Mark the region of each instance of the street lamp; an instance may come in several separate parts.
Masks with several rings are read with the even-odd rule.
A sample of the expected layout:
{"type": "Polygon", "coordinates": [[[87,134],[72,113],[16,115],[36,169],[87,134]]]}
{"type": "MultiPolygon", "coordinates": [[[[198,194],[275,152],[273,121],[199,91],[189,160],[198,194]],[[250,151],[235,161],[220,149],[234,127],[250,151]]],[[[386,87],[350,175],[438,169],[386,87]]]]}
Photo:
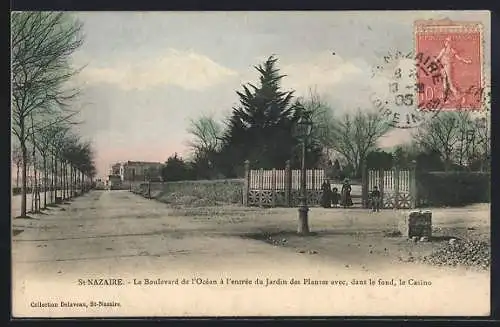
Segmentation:
{"type": "Polygon", "coordinates": [[[299,218],[298,233],[304,235],[309,233],[308,218],[308,213],[309,209],[307,203],[306,176],[306,166],[305,162],[306,150],[306,142],[312,130],[313,123],[309,115],[304,115],[299,118],[296,124],[297,131],[297,135],[301,141],[302,145],[302,156],[301,179],[301,193],[299,209],[299,218]]]}

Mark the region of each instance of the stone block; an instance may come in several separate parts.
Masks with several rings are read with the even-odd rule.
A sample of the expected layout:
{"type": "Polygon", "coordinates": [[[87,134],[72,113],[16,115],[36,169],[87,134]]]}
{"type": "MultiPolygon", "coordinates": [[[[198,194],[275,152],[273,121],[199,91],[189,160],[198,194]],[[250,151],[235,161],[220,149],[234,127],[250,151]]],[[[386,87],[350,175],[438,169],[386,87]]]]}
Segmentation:
{"type": "Polygon", "coordinates": [[[432,212],[428,210],[422,211],[412,211],[399,222],[399,229],[403,236],[410,238],[416,237],[420,239],[420,238],[425,237],[428,239],[430,239],[432,235],[432,212]]]}

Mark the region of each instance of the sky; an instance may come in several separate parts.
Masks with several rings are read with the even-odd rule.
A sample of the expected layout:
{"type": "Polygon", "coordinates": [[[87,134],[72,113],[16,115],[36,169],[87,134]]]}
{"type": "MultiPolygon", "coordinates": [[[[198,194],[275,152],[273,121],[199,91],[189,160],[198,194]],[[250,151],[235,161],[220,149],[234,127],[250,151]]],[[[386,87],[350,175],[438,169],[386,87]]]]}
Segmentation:
{"type": "MultiPolygon", "coordinates": [[[[417,19],[444,19],[482,22],[484,27],[484,64],[489,70],[490,54],[489,45],[490,17],[488,12],[394,12],[388,11],[366,12],[309,12],[73,12],[84,24],[85,43],[73,56],[74,66],[86,68],[75,78],[83,93],[74,105],[81,109],[80,118],[85,122],[79,127],[79,133],[85,138],[92,141],[96,152],[96,163],[100,177],[106,174],[112,163],[126,160],[163,162],[175,152],[187,157],[189,153],[188,143],[190,136],[186,131],[190,120],[204,114],[211,114],[220,119],[227,117],[238,102],[236,91],[241,89],[242,84],[257,82],[258,74],[254,67],[273,54],[278,58],[278,66],[285,75],[282,86],[286,90],[295,90],[295,96],[305,96],[312,87],[329,104],[335,114],[360,109],[374,108],[370,100],[370,93],[386,84],[386,80],[373,78],[371,74],[374,67],[381,64],[385,55],[399,51],[406,53],[414,51],[413,22],[417,19]]],[[[380,140],[380,147],[390,147],[409,140],[409,130],[395,129],[380,140]]]]}

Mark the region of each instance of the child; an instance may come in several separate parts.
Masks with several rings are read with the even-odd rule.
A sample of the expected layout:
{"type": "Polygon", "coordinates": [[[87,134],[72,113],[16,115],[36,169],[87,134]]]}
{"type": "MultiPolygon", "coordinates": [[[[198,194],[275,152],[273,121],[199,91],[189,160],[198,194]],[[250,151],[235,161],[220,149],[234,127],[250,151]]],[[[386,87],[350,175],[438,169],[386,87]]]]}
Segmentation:
{"type": "Polygon", "coordinates": [[[375,212],[379,212],[380,210],[381,198],[381,194],[377,186],[374,186],[374,188],[372,192],[371,193],[371,207],[374,213],[375,212]]]}
{"type": "Polygon", "coordinates": [[[338,190],[335,186],[332,191],[331,198],[332,204],[334,207],[338,207],[339,205],[340,197],[340,193],[339,195],[338,190]]]}

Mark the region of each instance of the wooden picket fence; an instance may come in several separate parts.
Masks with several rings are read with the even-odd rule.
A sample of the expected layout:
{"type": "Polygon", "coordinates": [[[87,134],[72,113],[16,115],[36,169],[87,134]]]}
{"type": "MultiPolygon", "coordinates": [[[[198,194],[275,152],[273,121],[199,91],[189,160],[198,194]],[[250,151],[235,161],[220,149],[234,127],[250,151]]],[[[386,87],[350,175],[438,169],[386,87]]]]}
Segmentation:
{"type": "MultiPolygon", "coordinates": [[[[295,207],[299,205],[301,194],[301,170],[291,170],[288,162],[285,169],[250,169],[248,161],[245,166],[245,172],[243,196],[243,204],[247,206],[282,207],[295,207]]],[[[396,168],[391,170],[364,170],[361,188],[361,195],[352,194],[354,198],[362,198],[359,203],[354,200],[354,204],[365,208],[369,208],[369,194],[376,184],[382,195],[383,208],[415,208],[416,189],[414,180],[415,176],[414,170],[400,170],[396,168]]],[[[319,206],[322,194],[321,186],[326,177],[324,169],[307,169],[306,174],[306,188],[307,202],[309,206],[319,206]]],[[[337,187],[341,185],[334,185],[331,179],[330,184],[337,187]]]]}
{"type": "Polygon", "coordinates": [[[376,185],[382,194],[382,203],[384,208],[403,209],[416,208],[416,195],[415,172],[414,170],[401,170],[397,168],[390,170],[367,170],[364,175],[363,182],[363,201],[364,207],[368,207],[369,194],[376,185]]]}
{"type": "MultiPolygon", "coordinates": [[[[255,170],[249,170],[245,182],[246,189],[244,200],[246,205],[268,206],[272,207],[281,206],[295,206],[299,205],[301,188],[300,184],[301,178],[301,170],[280,169],[262,170],[264,169],[255,170]]],[[[312,205],[318,205],[322,194],[321,185],[325,178],[324,170],[316,169],[311,169],[306,171],[306,188],[308,203],[312,205]]]]}

